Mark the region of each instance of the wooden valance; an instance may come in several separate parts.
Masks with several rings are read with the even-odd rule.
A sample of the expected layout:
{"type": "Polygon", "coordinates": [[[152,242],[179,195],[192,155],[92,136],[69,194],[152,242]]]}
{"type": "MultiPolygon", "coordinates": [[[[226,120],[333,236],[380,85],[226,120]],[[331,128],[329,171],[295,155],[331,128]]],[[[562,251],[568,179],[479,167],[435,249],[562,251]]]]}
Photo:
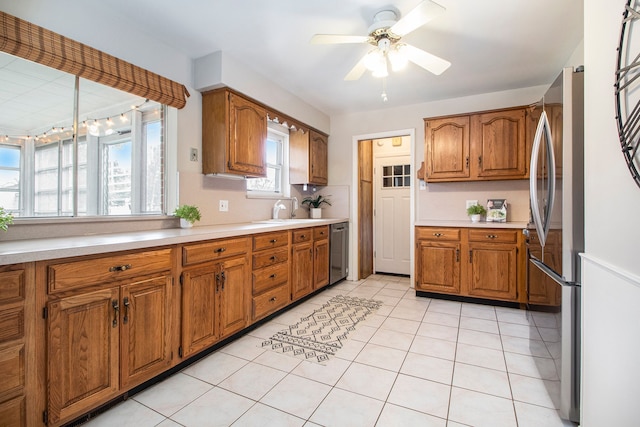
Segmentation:
{"type": "Polygon", "coordinates": [[[185,86],[125,61],[9,14],[0,11],[0,50],[7,53],[93,81],[180,109],[186,105],[186,98],[190,96],[185,86]]]}

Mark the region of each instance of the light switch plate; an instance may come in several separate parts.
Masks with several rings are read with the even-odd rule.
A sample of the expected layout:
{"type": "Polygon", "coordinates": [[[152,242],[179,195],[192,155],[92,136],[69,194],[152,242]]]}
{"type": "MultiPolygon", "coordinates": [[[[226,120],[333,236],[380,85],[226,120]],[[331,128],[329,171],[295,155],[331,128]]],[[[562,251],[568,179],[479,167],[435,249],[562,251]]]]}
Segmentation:
{"type": "Polygon", "coordinates": [[[466,208],[464,209],[468,209],[471,206],[476,205],[478,204],[478,200],[466,200],[466,208]]]}
{"type": "Polygon", "coordinates": [[[229,209],[229,204],[228,200],[220,200],[219,203],[219,211],[223,212],[227,212],[229,209]]]}
{"type": "Polygon", "coordinates": [[[190,151],[190,161],[195,162],[199,161],[198,160],[198,150],[195,148],[191,148],[190,151]]]}

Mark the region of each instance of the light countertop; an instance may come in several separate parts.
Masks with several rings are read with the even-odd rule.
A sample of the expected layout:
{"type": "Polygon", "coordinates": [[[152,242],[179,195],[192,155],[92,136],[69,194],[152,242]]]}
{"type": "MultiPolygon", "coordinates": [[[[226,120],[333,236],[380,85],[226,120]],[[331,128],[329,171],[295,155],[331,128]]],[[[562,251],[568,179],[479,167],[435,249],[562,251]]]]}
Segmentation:
{"type": "Polygon", "coordinates": [[[4,265],[44,260],[146,248],[247,235],[259,233],[325,225],[349,221],[346,217],[334,219],[315,219],[285,220],[276,222],[268,221],[260,221],[245,223],[195,227],[187,229],[180,228],[109,234],[100,234],[54,238],[19,240],[0,242],[0,265],[4,265]]]}
{"type": "Polygon", "coordinates": [[[422,220],[420,221],[416,221],[415,226],[445,227],[454,227],[477,228],[494,228],[517,229],[522,229],[529,228],[528,222],[522,221],[517,221],[500,223],[496,222],[489,222],[481,221],[473,224],[470,220],[422,220]]]}

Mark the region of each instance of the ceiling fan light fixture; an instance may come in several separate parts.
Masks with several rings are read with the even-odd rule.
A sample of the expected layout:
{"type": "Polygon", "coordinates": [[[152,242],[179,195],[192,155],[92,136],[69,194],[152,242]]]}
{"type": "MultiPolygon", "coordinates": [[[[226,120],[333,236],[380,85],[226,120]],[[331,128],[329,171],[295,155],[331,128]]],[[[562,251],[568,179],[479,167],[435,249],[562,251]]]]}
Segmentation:
{"type": "Polygon", "coordinates": [[[384,60],[378,68],[372,71],[372,73],[373,77],[382,78],[386,77],[389,75],[388,70],[386,58],[383,57],[384,60]]]}
{"type": "Polygon", "coordinates": [[[364,61],[364,66],[370,71],[375,72],[380,69],[385,68],[386,70],[386,59],[383,53],[378,49],[374,49],[369,52],[365,57],[363,61],[364,61]]]}
{"type": "Polygon", "coordinates": [[[397,45],[389,51],[387,55],[393,71],[395,72],[403,70],[407,66],[408,62],[408,58],[405,51],[403,50],[404,45],[397,45]]]}

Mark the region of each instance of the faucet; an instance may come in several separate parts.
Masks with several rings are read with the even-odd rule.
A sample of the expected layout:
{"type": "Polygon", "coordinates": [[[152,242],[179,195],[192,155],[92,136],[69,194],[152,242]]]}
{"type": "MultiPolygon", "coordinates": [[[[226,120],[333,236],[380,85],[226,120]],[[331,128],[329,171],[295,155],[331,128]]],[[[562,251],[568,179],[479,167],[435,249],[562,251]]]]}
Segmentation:
{"type": "Polygon", "coordinates": [[[286,206],[283,204],[281,200],[277,200],[273,207],[273,212],[272,219],[278,219],[278,215],[280,210],[286,210],[286,206]]]}
{"type": "Polygon", "coordinates": [[[292,208],[291,206],[290,218],[294,218],[296,217],[296,213],[295,212],[298,208],[299,207],[298,203],[298,199],[294,196],[293,198],[292,196],[291,202],[292,208]]]}

